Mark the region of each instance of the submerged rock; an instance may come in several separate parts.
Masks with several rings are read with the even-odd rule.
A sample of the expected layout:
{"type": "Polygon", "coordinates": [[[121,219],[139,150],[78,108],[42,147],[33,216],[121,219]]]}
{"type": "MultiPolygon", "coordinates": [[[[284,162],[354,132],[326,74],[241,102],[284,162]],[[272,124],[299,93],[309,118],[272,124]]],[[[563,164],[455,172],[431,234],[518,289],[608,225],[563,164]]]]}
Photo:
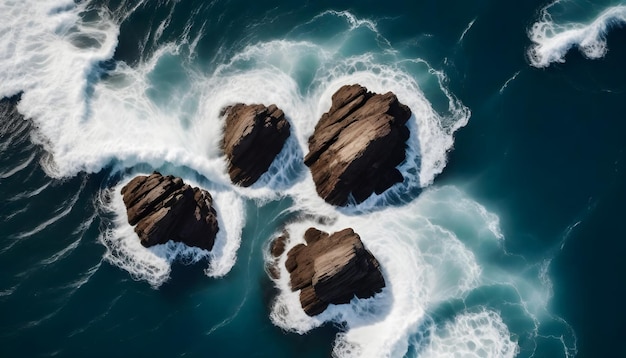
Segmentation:
{"type": "Polygon", "coordinates": [[[283,111],[272,105],[266,107],[260,104],[247,105],[240,103],[223,109],[223,113],[226,117],[222,147],[228,161],[228,170],[231,180],[235,183],[245,187],[252,185],[258,180],[260,176],[268,170],[272,162],[282,149],[286,140],[290,134],[290,126],[284,115],[283,111]]]}
{"type": "Polygon", "coordinates": [[[411,115],[410,109],[399,101],[393,93],[377,94],[368,91],[365,87],[358,85],[347,85],[340,88],[332,97],[332,104],[330,110],[323,114],[309,140],[309,152],[305,158],[305,163],[310,169],[319,195],[330,204],[344,206],[348,204],[351,195],[358,204],[374,193],[380,194],[396,183],[403,181],[403,176],[396,167],[405,160],[406,141],[409,137],[409,130],[406,124],[411,115]]]}
{"type": "Polygon", "coordinates": [[[164,243],[170,240],[183,243],[187,245],[209,250],[213,248],[215,237],[219,229],[216,212],[212,205],[213,201],[209,192],[199,188],[194,188],[184,183],[182,179],[170,175],[164,176],[157,172],[147,176],[138,176],[132,179],[121,191],[127,211],[128,222],[135,227],[134,229],[141,241],[142,245],[147,247],[164,243]]]}
{"type": "Polygon", "coordinates": [[[359,236],[350,228],[331,234],[326,233],[314,228],[309,228],[306,232],[304,237],[307,244],[300,244],[289,250],[285,265],[289,274],[292,291],[300,290],[300,302],[306,314],[313,316],[323,312],[329,304],[346,304],[355,296],[359,298],[368,298],[381,291],[385,284],[378,261],[364,246],[359,236]]]}

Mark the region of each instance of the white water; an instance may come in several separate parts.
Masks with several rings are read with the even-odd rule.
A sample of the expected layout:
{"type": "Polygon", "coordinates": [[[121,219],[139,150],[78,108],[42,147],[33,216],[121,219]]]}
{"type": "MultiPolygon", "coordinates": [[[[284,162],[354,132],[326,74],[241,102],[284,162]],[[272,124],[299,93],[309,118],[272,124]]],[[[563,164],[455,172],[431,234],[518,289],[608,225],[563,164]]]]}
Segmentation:
{"type": "MultiPolygon", "coordinates": [[[[455,131],[467,124],[470,113],[445,87],[446,76],[419,59],[401,57],[378,31],[375,22],[359,19],[347,12],[324,12],[304,25],[317,26],[316,22],[332,16],[346,23],[340,33],[325,42],[285,39],[252,44],[210,73],[185,64],[178,44],[166,44],[157,49],[151,58],[132,67],[120,62],[104,79],[99,79],[97,63],[111,58],[117,43],[118,27],[106,14],[87,24],[78,15],[82,9],[69,0],[53,4],[33,4],[29,2],[0,3],[0,95],[5,96],[24,91],[18,110],[35,122],[35,138],[51,155],[51,160],[42,164],[49,175],[64,178],[82,171],[97,172],[112,162],[119,171],[138,166],[181,174],[188,183],[204,187],[212,193],[220,220],[220,231],[211,252],[173,243],[145,249],[127,221],[119,189],[131,179],[130,175],[102,195],[99,207],[114,219],[99,237],[106,249],[105,260],[156,287],[168,280],[173,260],[189,263],[208,260],[207,276],[225,276],[235,264],[245,221],[243,203],[248,197],[261,202],[287,195],[294,199],[294,210],[330,218],[332,223],[322,229],[333,231],[352,226],[381,263],[388,286],[381,293],[369,300],[354,300],[351,304],[331,307],[317,318],[307,317],[299,306],[298,294],[290,291],[285,270],[277,284],[281,290],[271,314],[272,322],[285,329],[303,334],[327,321],[345,323],[346,331],[338,336],[333,352],[339,356],[400,356],[416,345],[412,338],[428,320],[429,312],[444,302],[463,299],[477,287],[507,278],[506,272],[487,273],[475,250],[485,245],[497,251],[503,238],[496,216],[454,188],[428,189],[411,203],[397,208],[387,204],[429,184],[444,169],[455,131]],[[307,149],[307,140],[321,114],[329,108],[331,95],[343,84],[359,83],[376,92],[393,91],[412,111],[407,159],[400,167],[406,180],[380,196],[375,195],[357,207],[336,210],[318,197],[308,171],[300,162],[307,149]],[[285,112],[292,125],[292,136],[268,174],[250,188],[231,186],[219,147],[222,123],[219,113],[224,106],[238,102],[276,104],[285,112]],[[432,95],[447,97],[447,109],[436,111],[428,98],[432,95]],[[363,39],[379,47],[359,48],[363,39]]],[[[495,311],[459,314],[441,327],[428,327],[435,333],[424,353],[436,355],[454,351],[461,345],[480,356],[483,352],[508,353],[517,349],[501,316],[495,311]]],[[[294,246],[311,223],[305,222],[288,225],[294,246]]],[[[538,295],[537,307],[545,307],[544,296],[538,295]]],[[[519,279],[510,277],[503,283],[514,285],[519,279]]]]}
{"type": "MultiPolygon", "coordinates": [[[[606,40],[606,36],[612,27],[623,26],[626,22],[626,6],[623,5],[608,7],[591,20],[584,22],[558,22],[552,19],[551,11],[554,6],[561,3],[561,1],[555,1],[541,10],[539,20],[531,26],[528,32],[528,36],[533,43],[528,50],[528,57],[533,67],[546,67],[555,62],[560,63],[565,62],[565,56],[570,49],[575,47],[586,57],[590,59],[597,59],[603,57],[608,50],[606,40]]],[[[577,4],[570,4],[573,9],[577,9],[577,4]]]]}
{"type": "Polygon", "coordinates": [[[58,172],[48,167],[50,173],[58,176],[70,174],[64,167],[81,165],[68,156],[75,148],[75,137],[80,136],[79,123],[83,123],[89,116],[90,105],[89,100],[90,87],[95,78],[94,65],[111,57],[117,43],[118,28],[115,24],[102,18],[95,22],[87,23],[80,20],[78,16],[81,6],[76,6],[73,1],[30,2],[26,1],[5,1],[0,4],[0,70],[0,96],[9,96],[24,91],[18,110],[27,117],[35,119],[39,143],[43,144],[61,165],[58,172]],[[67,164],[64,158],[72,162],[67,164]]]}
{"type": "Polygon", "coordinates": [[[421,353],[420,357],[431,358],[464,357],[499,357],[503,358],[514,357],[519,353],[516,343],[511,340],[508,329],[498,314],[492,311],[482,311],[475,313],[467,313],[457,316],[454,321],[447,324],[435,333],[429,345],[421,353]]]}
{"type": "MultiPolygon", "coordinates": [[[[479,260],[471,249],[490,247],[495,251],[502,251],[500,244],[502,238],[497,217],[453,187],[428,189],[407,206],[399,208],[394,207],[358,216],[350,216],[335,212],[333,216],[325,207],[315,214],[332,217],[333,224],[325,226],[310,222],[293,223],[287,227],[290,237],[286,251],[302,241],[304,231],[312,225],[328,232],[334,232],[349,226],[360,234],[362,241],[380,262],[387,285],[381,293],[372,298],[364,300],[353,299],[349,305],[332,306],[317,317],[308,317],[299,305],[299,292],[290,292],[288,274],[284,266],[286,254],[277,262],[282,276],[275,282],[281,292],[273,306],[271,320],[284,329],[304,333],[328,321],[346,325],[347,331],[339,336],[335,344],[335,354],[342,357],[370,357],[403,356],[414,342],[412,336],[419,333],[420,326],[428,321],[428,313],[443,303],[466,299],[467,293],[502,276],[497,271],[484,273],[479,260]],[[465,236],[461,241],[454,231],[463,232],[465,236]],[[444,225],[456,225],[452,231],[444,225]],[[453,224],[458,219],[461,224],[453,224]]],[[[461,343],[474,342],[476,356],[502,356],[476,353],[481,352],[508,352],[511,357],[518,347],[511,339],[506,326],[497,312],[477,316],[461,314],[443,327],[429,327],[440,340],[433,339],[429,348],[432,356],[458,350],[461,343]]],[[[507,280],[498,284],[512,284],[517,278],[509,272],[507,280]]],[[[538,306],[546,305],[547,301],[541,301],[538,306]]]]}
{"type": "MultiPolygon", "coordinates": [[[[208,260],[208,266],[205,271],[209,277],[220,277],[226,275],[234,265],[236,261],[236,252],[240,245],[241,233],[245,219],[242,200],[230,192],[211,191],[214,202],[214,206],[218,215],[218,224],[219,228],[213,249],[209,251],[170,241],[165,244],[158,245],[148,248],[143,247],[137,237],[131,225],[127,223],[126,210],[120,193],[122,187],[128,183],[129,178],[103,194],[100,205],[103,209],[114,216],[114,227],[107,230],[101,235],[100,241],[108,248],[104,259],[129,272],[134,279],[145,280],[155,287],[159,286],[167,280],[171,271],[171,266],[174,261],[180,261],[187,264],[193,264],[204,260],[208,260]]],[[[187,180],[186,182],[195,187],[199,185],[187,180]]]]}

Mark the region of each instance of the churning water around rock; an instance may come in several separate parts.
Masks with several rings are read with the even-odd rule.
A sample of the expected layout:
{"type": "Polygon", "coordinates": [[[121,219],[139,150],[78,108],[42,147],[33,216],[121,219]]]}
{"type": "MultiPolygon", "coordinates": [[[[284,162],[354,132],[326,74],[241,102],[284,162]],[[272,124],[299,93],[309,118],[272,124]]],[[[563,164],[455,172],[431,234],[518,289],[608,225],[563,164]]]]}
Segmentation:
{"type": "Polygon", "coordinates": [[[518,4],[448,1],[314,3],[222,1],[0,1],[0,155],[0,357],[134,354],[163,356],[448,357],[614,356],[624,354],[620,339],[625,317],[620,308],[623,238],[624,160],[626,124],[622,122],[626,77],[623,46],[625,5],[618,1],[534,1],[518,4]],[[302,163],[309,137],[338,87],[356,82],[378,93],[393,91],[412,111],[406,161],[399,165],[405,181],[355,207],[333,208],[317,196],[309,171],[302,163]],[[329,232],[352,226],[379,261],[388,286],[373,298],[332,306],[316,318],[304,315],[281,261],[282,278],[272,281],[265,271],[270,240],[285,229],[291,234],[288,248],[299,243],[305,230],[312,225],[329,232]],[[180,177],[213,193],[221,230],[211,253],[173,243],[145,249],[126,221],[120,190],[132,177],[155,170],[180,177]],[[267,174],[249,189],[231,185],[219,146],[222,130],[221,108],[237,102],[275,104],[285,112],[293,133],[267,174]]]}

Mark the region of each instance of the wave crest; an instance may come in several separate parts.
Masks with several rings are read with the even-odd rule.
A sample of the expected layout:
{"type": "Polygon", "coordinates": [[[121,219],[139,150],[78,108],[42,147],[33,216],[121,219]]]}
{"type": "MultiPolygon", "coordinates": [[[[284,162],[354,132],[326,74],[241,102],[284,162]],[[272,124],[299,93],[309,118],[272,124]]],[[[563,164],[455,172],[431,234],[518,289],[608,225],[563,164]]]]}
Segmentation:
{"type": "Polygon", "coordinates": [[[558,1],[542,9],[539,21],[535,22],[528,31],[528,35],[533,44],[529,48],[527,54],[532,66],[540,68],[547,67],[552,63],[565,63],[565,57],[571,48],[575,47],[579,49],[584,56],[590,59],[602,58],[608,51],[606,40],[606,36],[611,27],[623,26],[626,22],[626,6],[621,5],[607,8],[589,22],[568,22],[558,23],[554,21],[550,11],[553,6],[559,3],[558,1]]]}

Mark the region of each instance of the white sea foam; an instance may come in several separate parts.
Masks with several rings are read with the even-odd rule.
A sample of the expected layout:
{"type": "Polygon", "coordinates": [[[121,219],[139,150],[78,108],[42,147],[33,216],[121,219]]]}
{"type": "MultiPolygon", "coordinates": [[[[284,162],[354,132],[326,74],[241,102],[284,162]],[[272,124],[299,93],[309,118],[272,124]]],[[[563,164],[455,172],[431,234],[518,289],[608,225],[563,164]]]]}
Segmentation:
{"type": "MultiPolygon", "coordinates": [[[[157,168],[167,163],[188,167],[217,183],[229,185],[224,160],[218,146],[223,119],[218,115],[224,106],[238,102],[276,104],[284,110],[292,125],[292,132],[300,148],[291,143],[268,176],[252,189],[234,189],[244,195],[265,198],[286,187],[299,176],[302,156],[307,150],[307,141],[320,115],[329,108],[331,94],[344,84],[359,82],[375,92],[393,91],[415,113],[409,124],[413,135],[410,140],[408,158],[402,169],[407,179],[400,191],[428,185],[445,166],[447,152],[453,147],[453,132],[468,122],[469,110],[456,101],[444,86],[445,76],[417,60],[400,58],[383,48],[374,51],[363,49],[361,54],[344,56],[342,50],[351,45],[352,31],[366,29],[372,38],[381,38],[373,22],[357,19],[348,12],[331,12],[323,16],[336,16],[347,21],[346,31],[340,39],[331,39],[326,43],[280,40],[250,45],[209,75],[183,65],[178,44],[164,45],[157,49],[149,60],[132,68],[120,62],[105,80],[97,80],[97,64],[111,57],[116,44],[117,26],[103,13],[98,21],[86,23],[77,15],[82,8],[68,5],[66,10],[60,10],[52,16],[41,15],[44,26],[33,26],[32,30],[14,24],[18,30],[4,47],[11,48],[16,42],[22,46],[14,50],[11,57],[0,62],[0,69],[5,77],[0,95],[26,91],[18,109],[36,122],[41,141],[54,159],[45,168],[52,176],[69,176],[81,171],[96,172],[113,160],[123,168],[145,163],[157,168]],[[434,110],[416,79],[426,77],[437,78],[438,87],[428,89],[449,97],[449,109],[441,114],[434,110]]],[[[32,16],[26,4],[14,17],[24,18],[32,16]]]]}
{"type": "MultiPolygon", "coordinates": [[[[491,357],[514,356],[519,350],[515,337],[524,336],[531,342],[539,337],[539,330],[543,321],[557,320],[546,310],[553,291],[545,263],[528,265],[516,256],[507,254],[503,243],[504,237],[497,217],[454,186],[427,188],[417,199],[404,207],[393,207],[354,216],[352,212],[345,213],[313,198],[295,202],[294,207],[316,217],[325,218],[328,224],[320,224],[317,220],[294,223],[287,226],[290,238],[285,252],[300,242],[307,227],[314,226],[330,233],[351,226],[359,234],[367,247],[379,259],[387,285],[379,295],[365,300],[353,299],[349,305],[330,306],[326,311],[315,317],[306,316],[300,305],[298,292],[291,292],[288,275],[284,266],[285,254],[277,262],[281,276],[275,282],[280,292],[272,308],[271,319],[277,325],[286,330],[304,333],[327,322],[333,322],[345,328],[336,338],[333,354],[339,357],[397,357],[414,350],[420,356],[446,356],[458,351],[471,356],[491,357]],[[471,311],[454,313],[444,325],[433,324],[430,317],[432,311],[460,302],[471,311]],[[479,303],[465,303],[470,294],[491,287],[512,292],[501,299],[496,295],[490,298],[486,307],[479,303]],[[511,332],[497,310],[502,307],[510,309],[514,306],[521,316],[512,319],[524,323],[524,330],[511,332]]],[[[570,350],[571,328],[562,320],[557,322],[570,350]]],[[[304,193],[295,199],[308,197],[307,191],[314,191],[313,187],[301,183],[292,190],[304,193]]]]}
{"type": "Polygon", "coordinates": [[[85,233],[91,226],[97,215],[94,214],[82,223],[76,228],[72,234],[77,236],[76,240],[71,243],[61,250],[49,257],[40,261],[40,264],[46,266],[54,263],[70,255],[79,245],[85,233]]]}
{"type": "MultiPolygon", "coordinates": [[[[205,117],[214,118],[219,108],[216,104],[227,104],[239,101],[275,103],[283,109],[292,122],[292,134],[296,136],[300,147],[299,153],[294,153],[289,159],[296,159],[308,150],[308,140],[320,116],[330,108],[332,94],[343,85],[357,83],[362,84],[372,91],[380,93],[393,91],[401,101],[411,108],[413,115],[408,125],[413,134],[408,142],[407,159],[400,168],[406,181],[381,198],[375,197],[363,206],[378,206],[389,196],[405,194],[412,189],[429,185],[445,166],[447,152],[453,147],[453,133],[468,122],[470,112],[448,92],[444,85],[445,75],[432,69],[428,64],[420,60],[390,59],[382,60],[377,54],[368,53],[341,59],[332,43],[324,46],[304,41],[280,40],[249,46],[225,65],[218,68],[215,76],[219,79],[204,96],[208,99],[200,102],[212,107],[204,109],[205,117]],[[448,98],[448,107],[444,114],[434,110],[417,81],[415,76],[430,77],[438,86],[435,91],[448,98]],[[411,72],[411,66],[419,67],[418,72],[411,72]],[[303,82],[298,84],[293,78],[303,82]]],[[[279,161],[281,168],[289,167],[293,162],[279,161]]]]}
{"type": "MultiPolygon", "coordinates": [[[[113,226],[100,235],[100,240],[107,248],[105,259],[117,266],[129,272],[133,278],[149,282],[152,286],[157,287],[164,283],[169,278],[172,262],[179,261],[189,265],[207,259],[209,264],[205,271],[208,276],[219,277],[228,273],[236,261],[236,252],[239,247],[244,219],[242,201],[231,192],[211,191],[218,216],[219,229],[213,249],[209,251],[170,241],[165,244],[158,245],[148,248],[143,247],[132,227],[127,222],[126,211],[120,192],[122,187],[130,181],[130,177],[117,186],[104,192],[98,205],[113,216],[113,226]]],[[[194,182],[186,181],[193,186],[197,186],[194,182]]]]}
{"type": "Polygon", "coordinates": [[[590,59],[602,58],[607,52],[606,36],[611,27],[622,26],[626,23],[626,6],[620,5],[607,8],[589,22],[566,22],[558,23],[554,21],[550,12],[553,6],[561,2],[555,1],[541,10],[539,20],[530,27],[528,35],[533,44],[528,50],[528,57],[532,65],[536,67],[546,67],[555,62],[565,62],[565,56],[572,47],[578,48],[584,56],[590,59]]]}
{"type": "MultiPolygon", "coordinates": [[[[74,206],[78,200],[87,181],[84,179],[81,184],[79,188],[74,195],[66,200],[62,203],[52,212],[53,216],[45,220],[30,230],[16,234],[15,237],[19,240],[23,239],[28,238],[44,230],[49,226],[54,224],[69,214],[73,210],[74,206]]],[[[9,245],[8,247],[13,246],[9,245]]]]}
{"type": "Polygon", "coordinates": [[[6,179],[28,167],[35,158],[37,154],[38,153],[34,152],[31,155],[20,163],[19,163],[14,167],[10,169],[8,169],[4,172],[0,172],[0,179],[6,179]]]}
{"type": "MultiPolygon", "coordinates": [[[[298,292],[290,292],[288,274],[284,267],[285,255],[277,262],[282,276],[276,283],[281,291],[272,310],[271,318],[274,323],[285,329],[303,333],[328,321],[344,323],[348,330],[339,336],[335,344],[335,354],[339,356],[402,356],[408,349],[411,335],[415,333],[426,317],[427,312],[443,302],[463,297],[482,282],[482,270],[474,255],[456,235],[442,226],[431,222],[426,215],[433,207],[433,203],[444,203],[453,195],[463,212],[483,227],[482,234],[491,233],[491,214],[485,214],[479,205],[468,205],[469,199],[453,188],[426,190],[411,204],[400,208],[388,208],[384,210],[358,216],[350,216],[335,212],[332,224],[327,226],[308,222],[291,224],[286,228],[290,234],[287,250],[301,242],[305,230],[313,225],[331,233],[350,226],[359,234],[367,247],[380,262],[386,282],[383,292],[370,299],[362,300],[355,299],[348,305],[331,306],[323,313],[315,317],[308,317],[300,306],[298,292]]],[[[317,214],[325,217],[331,213],[322,206],[317,214]]],[[[500,239],[492,233],[491,240],[496,242],[500,239]]],[[[500,333],[508,337],[508,332],[500,333]]]]}
{"type": "Polygon", "coordinates": [[[522,71],[517,71],[514,75],[509,78],[501,87],[499,90],[499,92],[501,95],[504,91],[512,81],[514,81],[520,73],[522,71]]]}
{"type": "Polygon", "coordinates": [[[20,200],[26,198],[31,198],[38,195],[49,187],[52,182],[50,181],[49,181],[37,188],[32,190],[22,192],[12,197],[7,199],[9,201],[15,201],[20,200]]]}
{"type": "Polygon", "coordinates": [[[464,39],[469,30],[471,29],[475,22],[477,18],[473,18],[475,19],[472,19],[462,33],[457,43],[461,43],[464,39]]]}
{"type": "Polygon", "coordinates": [[[436,329],[427,347],[420,353],[420,357],[430,358],[463,357],[498,357],[503,358],[516,356],[519,350],[516,342],[511,340],[508,329],[497,312],[486,310],[474,313],[465,313],[460,315],[440,329],[436,329]]]}
{"type": "Polygon", "coordinates": [[[92,85],[97,76],[97,67],[98,63],[111,57],[117,43],[118,28],[113,22],[107,21],[104,13],[97,21],[87,22],[80,19],[78,15],[86,5],[64,0],[41,3],[28,1],[11,1],[0,3],[0,84],[0,96],[10,96],[24,90],[18,109],[21,113],[30,118],[34,118],[41,137],[39,140],[53,156],[60,158],[61,170],[68,165],[62,160],[73,148],[77,124],[89,118],[90,106],[89,99],[92,85]]]}
{"type": "MultiPolygon", "coordinates": [[[[414,201],[398,208],[386,204],[426,186],[444,169],[455,131],[467,123],[470,113],[446,88],[446,76],[420,59],[402,57],[379,32],[375,21],[359,19],[348,12],[326,12],[312,19],[310,25],[333,16],[346,22],[337,36],[314,42],[292,33],[296,37],[251,44],[209,74],[192,65],[182,56],[179,43],[161,45],[149,58],[132,67],[120,62],[100,80],[98,63],[110,59],[116,46],[119,18],[101,12],[99,19],[86,22],[79,15],[85,5],[63,0],[56,3],[4,2],[0,7],[0,97],[24,91],[18,110],[34,121],[37,139],[51,155],[52,160],[44,163],[47,173],[57,177],[71,176],[82,170],[96,173],[112,162],[119,171],[137,166],[177,173],[193,186],[193,177],[213,194],[221,231],[211,252],[171,243],[147,249],[141,245],[127,219],[119,190],[131,177],[105,192],[99,205],[114,219],[99,238],[106,248],[105,260],[156,287],[168,279],[174,259],[189,263],[208,259],[208,276],[224,276],[233,267],[241,240],[245,197],[264,202],[286,194],[294,199],[292,210],[327,218],[327,225],[316,225],[330,232],[352,226],[381,263],[387,284],[382,293],[369,300],[353,300],[349,305],[333,306],[317,317],[308,317],[301,309],[297,293],[290,292],[285,271],[277,284],[281,290],[271,314],[272,321],[283,329],[303,333],[328,321],[345,322],[346,331],[338,336],[333,352],[341,356],[397,356],[405,353],[430,310],[445,302],[461,299],[484,282],[486,274],[473,248],[488,240],[496,250],[503,237],[497,217],[458,191],[428,189],[414,201]],[[318,197],[309,173],[301,162],[317,120],[329,108],[332,94],[343,84],[359,83],[376,92],[392,91],[414,112],[408,124],[411,131],[406,161],[400,167],[406,181],[354,208],[337,210],[318,197]],[[292,137],[268,174],[249,189],[231,185],[219,146],[223,121],[219,114],[223,107],[237,102],[275,104],[283,109],[292,126],[292,137]],[[437,205],[454,207],[447,221],[433,214],[437,205]],[[463,213],[462,230],[455,227],[453,214],[463,213]],[[431,96],[445,98],[443,108],[432,104],[431,96]],[[378,46],[371,48],[360,47],[363,41],[378,46]]],[[[486,314],[492,320],[460,315],[446,331],[459,336],[459,340],[441,340],[433,351],[449,351],[460,342],[467,342],[459,328],[470,321],[486,327],[497,339],[495,347],[510,347],[509,333],[493,313],[486,314]]],[[[289,224],[293,247],[310,223],[289,224]]],[[[193,39],[182,39],[193,48],[201,35],[193,39]]]]}

